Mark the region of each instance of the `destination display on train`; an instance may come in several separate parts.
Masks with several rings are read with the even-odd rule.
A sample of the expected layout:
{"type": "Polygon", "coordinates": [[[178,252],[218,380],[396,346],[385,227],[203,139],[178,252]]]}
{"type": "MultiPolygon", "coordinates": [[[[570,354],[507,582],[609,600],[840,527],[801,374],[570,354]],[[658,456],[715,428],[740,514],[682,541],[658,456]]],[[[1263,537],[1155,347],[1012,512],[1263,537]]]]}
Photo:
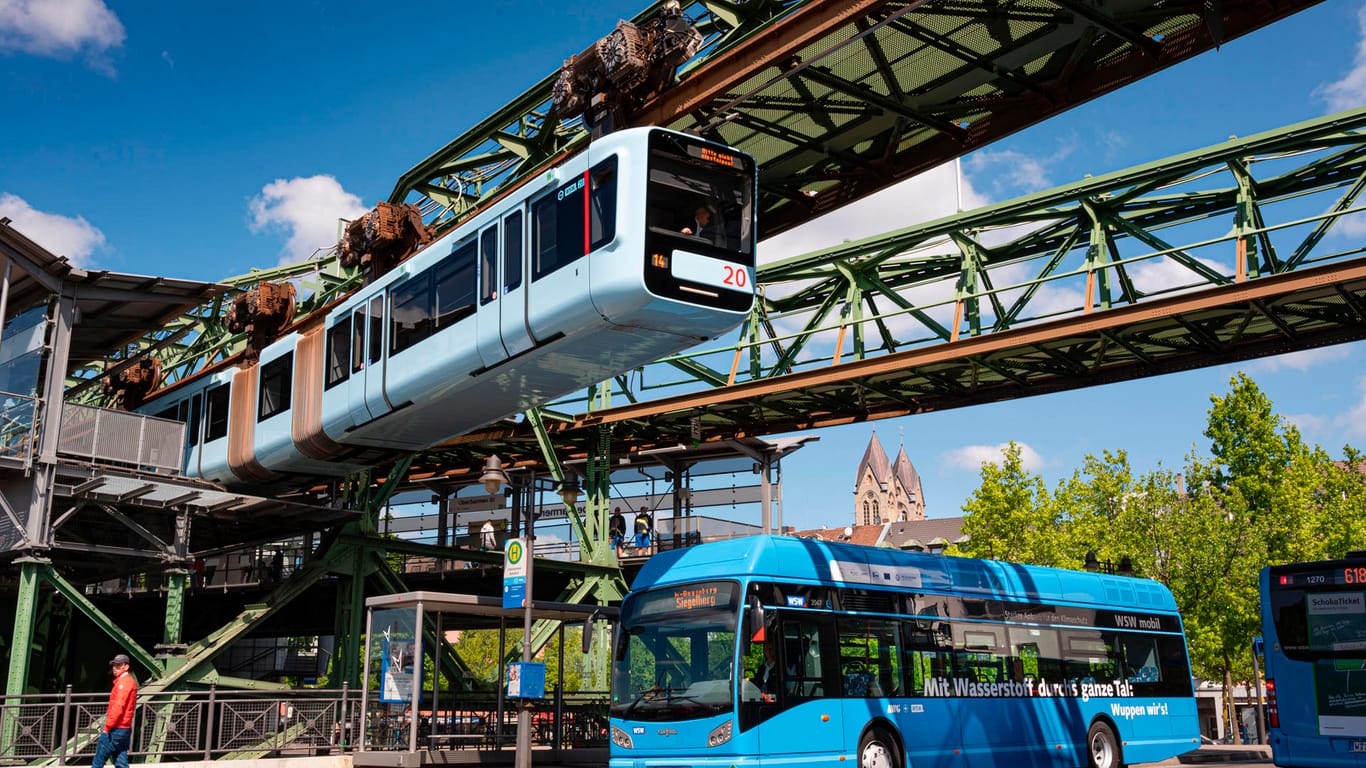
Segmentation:
{"type": "Polygon", "coordinates": [[[695,145],[688,145],[687,150],[689,155],[714,164],[732,168],[740,168],[741,164],[735,154],[711,147],[695,145]]]}

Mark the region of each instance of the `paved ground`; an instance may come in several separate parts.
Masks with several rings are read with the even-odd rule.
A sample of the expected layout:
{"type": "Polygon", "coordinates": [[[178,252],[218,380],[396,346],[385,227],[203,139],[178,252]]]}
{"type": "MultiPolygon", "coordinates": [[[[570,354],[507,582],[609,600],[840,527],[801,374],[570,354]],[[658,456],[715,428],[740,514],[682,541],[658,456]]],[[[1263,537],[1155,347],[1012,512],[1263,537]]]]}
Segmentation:
{"type": "Polygon", "coordinates": [[[1218,745],[1216,746],[1203,746],[1193,752],[1171,759],[1157,763],[1144,764],[1148,766],[1156,766],[1169,767],[1191,765],[1207,765],[1219,768],[1235,768],[1239,766],[1266,766],[1271,764],[1270,746],[1260,745],[1241,746],[1235,745],[1218,745]]]}

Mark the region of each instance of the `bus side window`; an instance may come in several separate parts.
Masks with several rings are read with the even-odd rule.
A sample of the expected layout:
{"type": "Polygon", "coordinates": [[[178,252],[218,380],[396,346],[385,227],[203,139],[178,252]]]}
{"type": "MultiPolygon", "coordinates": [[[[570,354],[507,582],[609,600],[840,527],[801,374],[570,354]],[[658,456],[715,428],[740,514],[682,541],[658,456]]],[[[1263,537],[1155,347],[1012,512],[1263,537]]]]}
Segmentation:
{"type": "Polygon", "coordinates": [[[948,649],[940,640],[940,636],[931,621],[921,619],[905,622],[902,627],[906,689],[912,696],[945,695],[937,691],[937,686],[946,685],[952,676],[952,667],[948,649]]]}
{"type": "Polygon", "coordinates": [[[1012,679],[1016,682],[1047,680],[1056,682],[1062,680],[1064,676],[1057,630],[1048,628],[1028,627],[1008,627],[1008,634],[1010,643],[1013,675],[1012,679]]]}
{"type": "Polygon", "coordinates": [[[844,695],[852,697],[879,697],[892,693],[899,693],[900,665],[896,626],[894,622],[878,620],[842,619],[838,623],[838,639],[840,659],[840,672],[844,695]]]}
{"type": "Polygon", "coordinates": [[[953,629],[955,668],[956,676],[980,683],[999,683],[1009,679],[1009,671],[1006,667],[1006,659],[999,627],[975,624],[956,624],[953,629]]]}

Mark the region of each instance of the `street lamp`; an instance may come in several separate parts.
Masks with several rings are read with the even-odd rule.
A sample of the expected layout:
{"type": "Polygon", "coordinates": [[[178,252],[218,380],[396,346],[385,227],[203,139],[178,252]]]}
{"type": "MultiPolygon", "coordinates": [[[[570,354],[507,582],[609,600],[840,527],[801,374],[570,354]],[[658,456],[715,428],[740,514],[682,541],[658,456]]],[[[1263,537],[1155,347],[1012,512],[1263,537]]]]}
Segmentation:
{"type": "Polygon", "coordinates": [[[485,459],[484,471],[480,478],[486,490],[490,495],[494,494],[505,484],[509,482],[508,476],[504,470],[501,460],[496,454],[491,454],[485,459]]]}
{"type": "Polygon", "coordinates": [[[1124,576],[1135,576],[1131,558],[1127,555],[1122,556],[1117,566],[1111,560],[1100,561],[1095,550],[1093,549],[1086,552],[1083,568],[1090,573],[1102,572],[1106,574],[1124,576]]]}

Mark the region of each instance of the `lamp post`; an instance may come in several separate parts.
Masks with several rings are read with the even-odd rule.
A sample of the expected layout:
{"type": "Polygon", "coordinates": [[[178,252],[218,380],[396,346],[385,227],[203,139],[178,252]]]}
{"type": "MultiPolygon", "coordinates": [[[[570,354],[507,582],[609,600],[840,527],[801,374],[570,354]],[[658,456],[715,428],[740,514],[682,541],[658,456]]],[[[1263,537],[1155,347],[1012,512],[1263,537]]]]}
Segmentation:
{"type": "MultiPolygon", "coordinates": [[[[537,504],[535,479],[534,474],[518,489],[527,491],[525,500],[520,494],[515,504],[525,507],[523,521],[526,563],[525,572],[525,592],[523,617],[522,663],[527,664],[532,661],[532,637],[534,590],[533,586],[534,562],[534,525],[537,504]]],[[[531,768],[531,757],[532,702],[530,698],[523,695],[519,709],[515,756],[515,768],[531,768]]],[[[500,486],[511,483],[497,455],[490,455],[486,460],[481,480],[490,494],[496,493],[500,486]]],[[[577,480],[571,477],[560,484],[559,495],[567,508],[576,505],[580,490],[577,480]]]]}
{"type": "Polygon", "coordinates": [[[1086,553],[1083,568],[1088,572],[1094,573],[1099,572],[1111,575],[1128,576],[1135,576],[1131,559],[1128,555],[1122,556],[1117,566],[1113,561],[1107,560],[1102,561],[1098,559],[1096,551],[1092,549],[1086,553]]]}

